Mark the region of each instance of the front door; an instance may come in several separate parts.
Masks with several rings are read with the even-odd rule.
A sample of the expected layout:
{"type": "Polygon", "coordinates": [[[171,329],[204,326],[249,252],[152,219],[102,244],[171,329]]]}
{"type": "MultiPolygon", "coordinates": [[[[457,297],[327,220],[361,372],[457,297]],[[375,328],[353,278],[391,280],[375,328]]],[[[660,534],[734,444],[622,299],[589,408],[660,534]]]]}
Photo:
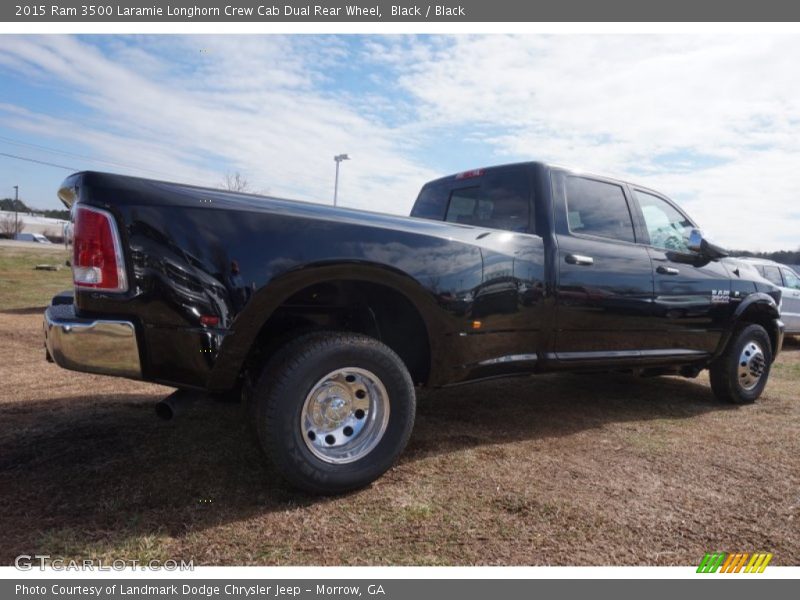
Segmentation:
{"type": "Polygon", "coordinates": [[[634,193],[649,240],[648,250],[652,259],[654,283],[654,349],[666,353],[689,355],[712,353],[717,348],[734,307],[738,301],[739,290],[731,288],[731,275],[721,262],[704,259],[688,249],[688,239],[694,224],[670,201],[649,191],[634,188],[634,193]]]}

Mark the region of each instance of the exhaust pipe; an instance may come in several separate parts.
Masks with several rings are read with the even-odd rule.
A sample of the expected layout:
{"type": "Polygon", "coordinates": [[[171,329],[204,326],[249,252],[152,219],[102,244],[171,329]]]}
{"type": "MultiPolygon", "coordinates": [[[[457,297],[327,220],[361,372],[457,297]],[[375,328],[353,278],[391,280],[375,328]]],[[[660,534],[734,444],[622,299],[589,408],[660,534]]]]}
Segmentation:
{"type": "Polygon", "coordinates": [[[155,406],[155,411],[157,416],[164,420],[171,420],[187,410],[197,399],[199,393],[187,390],[177,390],[160,401],[155,406]]]}

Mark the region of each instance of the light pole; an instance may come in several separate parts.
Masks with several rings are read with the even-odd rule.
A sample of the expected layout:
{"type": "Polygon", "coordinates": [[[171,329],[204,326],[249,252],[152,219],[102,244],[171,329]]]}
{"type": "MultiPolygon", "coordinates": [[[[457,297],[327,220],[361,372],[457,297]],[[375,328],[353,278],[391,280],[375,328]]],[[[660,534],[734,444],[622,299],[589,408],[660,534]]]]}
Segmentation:
{"type": "Polygon", "coordinates": [[[14,186],[15,192],[15,199],[14,206],[15,218],[14,235],[18,234],[18,196],[18,191],[19,185],[14,186]]]}
{"type": "Polygon", "coordinates": [[[339,169],[340,163],[345,160],[350,160],[349,155],[345,153],[334,156],[334,160],[336,164],[334,196],[333,203],[334,207],[338,206],[337,205],[338,189],[339,169]]]}

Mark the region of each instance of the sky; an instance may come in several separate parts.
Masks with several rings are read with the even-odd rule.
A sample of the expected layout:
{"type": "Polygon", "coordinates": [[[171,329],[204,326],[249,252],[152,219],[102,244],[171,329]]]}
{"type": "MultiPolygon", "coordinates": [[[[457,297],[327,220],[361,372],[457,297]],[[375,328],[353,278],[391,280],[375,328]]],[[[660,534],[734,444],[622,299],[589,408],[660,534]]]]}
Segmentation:
{"type": "Polygon", "coordinates": [[[23,201],[38,208],[61,208],[54,192],[70,171],[91,169],[218,187],[227,173],[242,172],[255,192],[327,203],[332,202],[335,154],[348,153],[353,159],[341,164],[339,202],[345,206],[407,215],[422,184],[429,179],[482,166],[537,159],[631,180],[661,191],[679,203],[717,243],[730,248],[768,251],[800,248],[800,82],[796,59],[800,54],[798,35],[490,35],[352,35],[120,36],[0,35],[0,197],[12,197],[17,184],[23,201]],[[50,165],[10,158],[8,154],[44,162],[50,165]]]}

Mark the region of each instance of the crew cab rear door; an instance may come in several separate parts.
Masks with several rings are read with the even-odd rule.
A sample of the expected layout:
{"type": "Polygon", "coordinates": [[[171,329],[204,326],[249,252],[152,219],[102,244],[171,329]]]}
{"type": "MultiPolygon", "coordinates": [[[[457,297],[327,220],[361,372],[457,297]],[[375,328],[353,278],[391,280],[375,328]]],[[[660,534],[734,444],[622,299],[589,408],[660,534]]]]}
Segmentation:
{"type": "Polygon", "coordinates": [[[650,257],[645,246],[638,244],[628,188],[620,182],[592,176],[585,176],[553,169],[551,178],[553,198],[554,226],[557,241],[556,326],[554,337],[555,358],[561,361],[598,361],[607,363],[609,359],[636,360],[641,356],[641,350],[651,347],[653,279],[650,257]]]}

